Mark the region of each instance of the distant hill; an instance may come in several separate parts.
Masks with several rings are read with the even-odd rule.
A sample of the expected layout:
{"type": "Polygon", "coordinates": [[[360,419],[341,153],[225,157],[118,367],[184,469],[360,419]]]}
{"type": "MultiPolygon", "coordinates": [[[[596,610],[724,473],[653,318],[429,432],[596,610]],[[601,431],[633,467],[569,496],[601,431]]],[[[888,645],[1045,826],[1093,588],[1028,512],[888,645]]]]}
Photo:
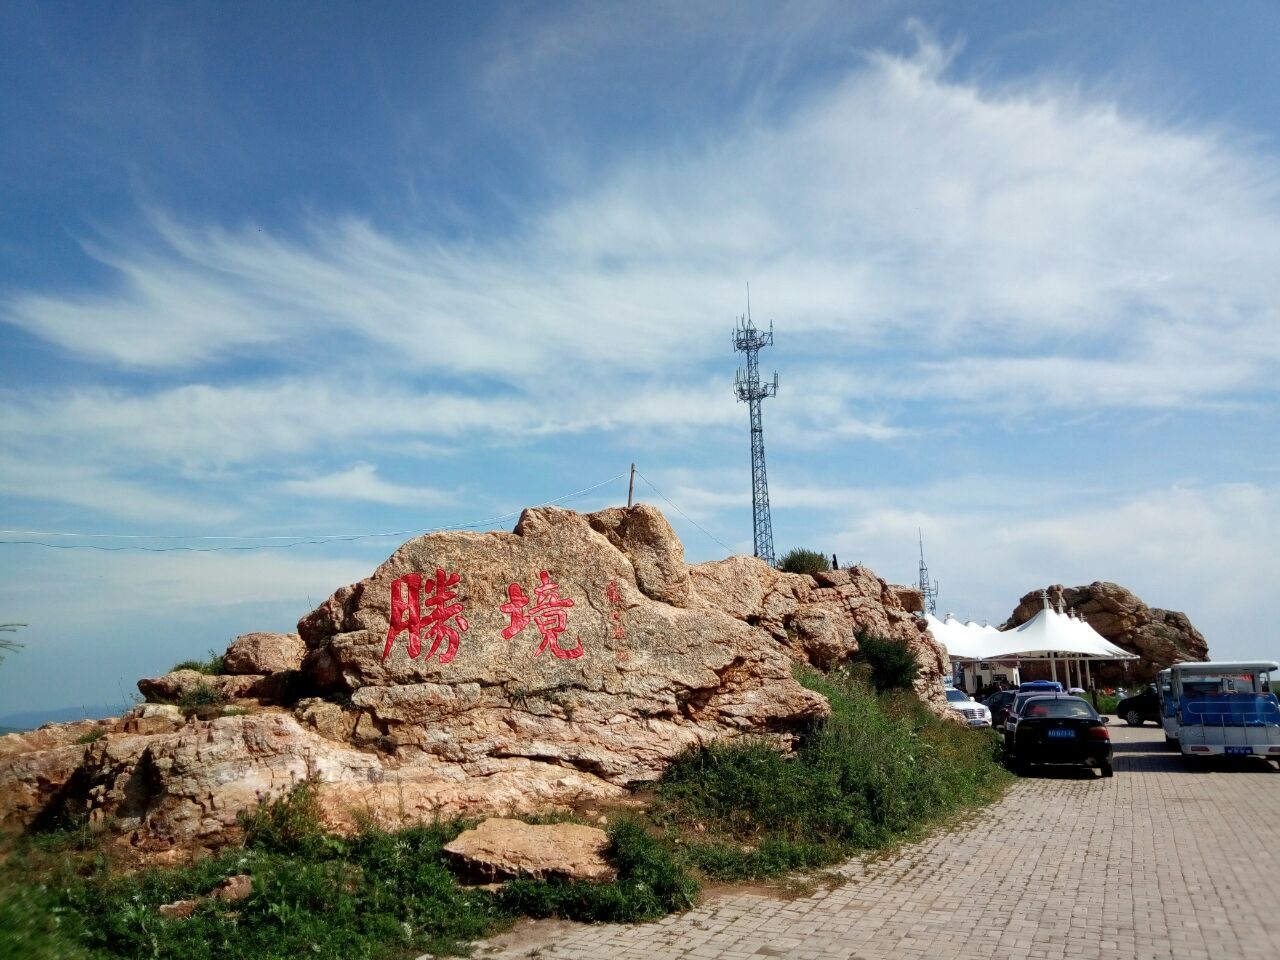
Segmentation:
{"type": "Polygon", "coordinates": [[[29,711],[0,715],[0,734],[31,730],[50,722],[68,722],[86,719],[97,719],[119,715],[130,708],[130,704],[115,704],[111,705],[71,706],[43,710],[29,711]]]}

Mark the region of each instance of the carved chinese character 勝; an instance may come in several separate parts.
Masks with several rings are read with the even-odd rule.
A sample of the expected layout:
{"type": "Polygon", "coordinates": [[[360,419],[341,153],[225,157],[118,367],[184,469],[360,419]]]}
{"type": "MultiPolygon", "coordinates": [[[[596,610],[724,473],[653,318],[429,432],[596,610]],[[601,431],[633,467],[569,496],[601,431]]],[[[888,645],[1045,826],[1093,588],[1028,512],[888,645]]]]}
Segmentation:
{"type": "Polygon", "coordinates": [[[470,629],[462,603],[450,603],[457,598],[457,593],[449,589],[459,584],[459,575],[436,568],[434,579],[424,579],[420,573],[405,574],[390,584],[391,609],[387,636],[382,659],[387,659],[399,634],[407,630],[409,634],[407,652],[410,659],[417,659],[421,652],[424,634],[430,645],[426,659],[436,654],[442,642],[447,644],[437,660],[441,664],[449,664],[457,654],[461,634],[470,629]]]}

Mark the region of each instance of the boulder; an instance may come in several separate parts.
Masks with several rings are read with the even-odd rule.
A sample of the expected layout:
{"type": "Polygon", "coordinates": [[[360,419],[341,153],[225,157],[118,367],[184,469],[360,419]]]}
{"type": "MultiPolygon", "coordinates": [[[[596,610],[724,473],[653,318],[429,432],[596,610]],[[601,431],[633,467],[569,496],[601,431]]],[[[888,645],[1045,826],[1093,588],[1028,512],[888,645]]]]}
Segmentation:
{"type": "MultiPolygon", "coordinates": [[[[1123,667],[1115,664],[1106,664],[1093,668],[1092,675],[1096,683],[1115,684],[1125,681],[1151,682],[1159,671],[1178,661],[1203,661],[1209,658],[1208,643],[1184,613],[1149,607],[1127,588],[1111,582],[1096,581],[1086,586],[1066,587],[1057,583],[1045,588],[1054,607],[1061,600],[1066,610],[1073,611],[1106,639],[1142,658],[1123,667]]],[[[1002,629],[1014,627],[1032,618],[1042,607],[1042,589],[1036,589],[1023,596],[1002,629]]]]}
{"type": "Polygon", "coordinates": [[[300,670],[306,649],[297,633],[288,634],[256,632],[242,635],[236,638],[228,648],[224,658],[224,671],[229,674],[244,675],[267,675],[300,670]]]}
{"type": "Polygon", "coordinates": [[[772,636],[705,603],[684,607],[652,598],[654,593],[685,602],[693,599],[686,569],[683,579],[671,576],[669,530],[650,507],[585,516],[552,507],[526,510],[513,533],[439,533],[406,543],[368,579],[338,592],[298,625],[309,650],[307,665],[321,671],[401,754],[479,769],[518,757],[562,772],[578,771],[617,787],[654,779],[679,752],[719,738],[747,734],[786,734],[827,712],[826,700],[799,685],[791,675],[792,656],[772,636]],[[643,550],[636,540],[641,530],[656,530],[660,549],[643,550]]]}
{"type": "Polygon", "coordinates": [[[536,825],[512,819],[492,818],[484,821],[476,828],[464,831],[442,849],[461,874],[491,882],[524,877],[586,881],[609,881],[617,874],[604,856],[610,840],[604,830],[571,822],[536,825]]]}

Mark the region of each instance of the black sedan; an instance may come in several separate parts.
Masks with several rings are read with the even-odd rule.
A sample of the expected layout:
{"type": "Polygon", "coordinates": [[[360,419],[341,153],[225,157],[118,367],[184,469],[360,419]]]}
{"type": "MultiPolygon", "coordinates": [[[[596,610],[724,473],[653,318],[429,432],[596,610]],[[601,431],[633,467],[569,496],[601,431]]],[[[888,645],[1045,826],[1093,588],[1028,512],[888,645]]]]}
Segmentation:
{"type": "Polygon", "coordinates": [[[1010,739],[1012,765],[1018,770],[1034,764],[1062,764],[1081,765],[1097,769],[1103,777],[1113,776],[1112,747],[1105,719],[1098,714],[1089,703],[1077,697],[1062,695],[1034,697],[1026,702],[1016,720],[1010,739]]]}
{"type": "Polygon", "coordinates": [[[1133,696],[1120,700],[1116,707],[1115,714],[1130,726],[1141,726],[1143,722],[1149,720],[1157,724],[1161,723],[1159,696],[1154,686],[1150,686],[1145,690],[1133,696]]]}

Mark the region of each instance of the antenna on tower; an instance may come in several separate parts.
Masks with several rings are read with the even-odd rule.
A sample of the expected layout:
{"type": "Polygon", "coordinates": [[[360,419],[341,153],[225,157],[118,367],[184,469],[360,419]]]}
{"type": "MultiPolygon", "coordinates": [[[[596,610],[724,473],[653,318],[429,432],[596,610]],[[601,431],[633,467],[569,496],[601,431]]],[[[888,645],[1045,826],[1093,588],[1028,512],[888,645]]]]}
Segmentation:
{"type": "Polygon", "coordinates": [[[735,377],[735,390],[739,400],[749,404],[752,460],[754,555],[773,566],[775,562],[768,491],[760,404],[762,399],[776,395],[778,383],[776,371],[771,382],[760,382],[758,350],[773,343],[772,321],[767,333],[754,327],[751,317],[748,284],[747,291],[747,316],[740,318],[733,335],[734,349],[746,353],[746,369],[739,368],[735,377]]]}
{"type": "Polygon", "coordinates": [[[922,613],[928,613],[936,616],[936,599],[938,592],[938,581],[930,581],[929,572],[925,560],[923,552],[922,531],[918,527],[918,533],[920,556],[918,587],[922,595],[922,613]]]}

